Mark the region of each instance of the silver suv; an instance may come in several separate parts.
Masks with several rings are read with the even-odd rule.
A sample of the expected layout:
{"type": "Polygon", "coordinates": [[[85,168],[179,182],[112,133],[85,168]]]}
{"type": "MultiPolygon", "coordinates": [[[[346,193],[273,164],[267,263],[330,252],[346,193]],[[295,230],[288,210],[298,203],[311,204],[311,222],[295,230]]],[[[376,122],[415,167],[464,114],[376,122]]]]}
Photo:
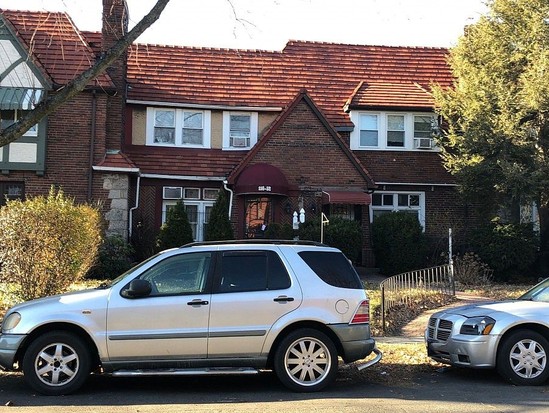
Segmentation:
{"type": "Polygon", "coordinates": [[[339,356],[347,363],[364,359],[374,351],[375,357],[358,368],[368,367],[382,359],[370,335],[368,298],[355,270],[340,251],[320,244],[301,242],[232,242],[192,244],[160,253],[143,262],[111,282],[96,289],[44,298],[17,305],[7,312],[0,337],[0,365],[7,370],[22,369],[26,382],[38,392],[50,395],[68,394],[80,388],[92,371],[118,376],[155,375],[255,374],[262,370],[273,370],[284,385],[295,391],[319,391],[335,380],[339,356]]]}

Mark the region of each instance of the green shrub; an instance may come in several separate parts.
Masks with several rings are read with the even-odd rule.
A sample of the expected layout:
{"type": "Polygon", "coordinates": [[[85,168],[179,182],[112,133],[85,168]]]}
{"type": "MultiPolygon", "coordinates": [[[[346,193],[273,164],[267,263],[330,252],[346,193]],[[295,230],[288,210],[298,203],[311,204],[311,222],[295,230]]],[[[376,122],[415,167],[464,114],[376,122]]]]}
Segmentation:
{"type": "Polygon", "coordinates": [[[76,205],[72,199],[66,198],[61,190],[57,192],[53,188],[47,197],[40,196],[23,201],[19,200],[8,201],[0,210],[0,281],[14,283],[19,287],[18,295],[21,299],[26,300],[63,292],[71,284],[83,278],[93,264],[101,241],[101,216],[98,208],[88,205],[76,205]]]}
{"type": "Polygon", "coordinates": [[[228,202],[225,190],[221,189],[218,194],[218,196],[212,208],[207,226],[205,236],[205,240],[208,241],[229,240],[234,239],[234,234],[228,213],[228,202]]]}
{"type": "MultiPolygon", "coordinates": [[[[340,249],[353,263],[360,263],[362,247],[362,232],[359,222],[336,217],[330,217],[329,224],[324,227],[324,244],[340,249]]],[[[310,220],[301,225],[298,232],[300,240],[320,241],[321,235],[319,220],[310,220]]]]}
{"type": "Polygon", "coordinates": [[[377,266],[384,275],[392,275],[422,268],[425,260],[426,246],[426,240],[421,226],[416,216],[405,212],[394,212],[381,215],[374,220],[372,227],[372,233],[373,247],[377,266]]]}
{"type": "Polygon", "coordinates": [[[98,256],[96,264],[87,275],[87,278],[94,279],[113,279],[132,267],[133,261],[134,250],[131,245],[127,243],[123,237],[119,235],[112,235],[103,239],[99,249],[98,256]]]}
{"type": "Polygon", "coordinates": [[[174,206],[168,209],[166,222],[162,226],[158,235],[156,245],[158,251],[171,248],[179,247],[188,243],[193,242],[193,235],[186,211],[182,202],[178,201],[174,206]]]}
{"type": "Polygon", "coordinates": [[[290,224],[271,223],[273,224],[268,225],[265,231],[265,238],[272,239],[285,240],[289,240],[293,239],[294,235],[292,227],[290,224]]]}
{"type": "Polygon", "coordinates": [[[494,279],[498,281],[507,281],[515,277],[522,278],[536,260],[536,255],[538,248],[538,242],[531,224],[504,224],[494,221],[489,224],[478,228],[472,233],[470,241],[472,249],[488,266],[494,270],[494,279]]]}

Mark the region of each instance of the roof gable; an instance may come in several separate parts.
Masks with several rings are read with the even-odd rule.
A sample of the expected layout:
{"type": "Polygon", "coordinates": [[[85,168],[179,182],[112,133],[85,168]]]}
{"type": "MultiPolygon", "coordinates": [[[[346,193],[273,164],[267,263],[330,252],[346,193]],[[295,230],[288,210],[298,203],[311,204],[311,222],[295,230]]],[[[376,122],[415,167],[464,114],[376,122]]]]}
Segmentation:
{"type": "MultiPolygon", "coordinates": [[[[66,13],[52,12],[41,12],[2,10],[1,14],[12,26],[15,34],[28,54],[32,56],[34,62],[41,67],[50,79],[52,84],[60,86],[66,84],[91,66],[95,61],[95,55],[70,18],[66,13]]],[[[111,88],[112,84],[107,74],[99,75],[94,83],[98,86],[111,88]]]]}
{"type": "Polygon", "coordinates": [[[373,180],[366,169],[350,150],[305,90],[301,90],[265,132],[258,142],[247,154],[242,161],[231,173],[228,178],[228,182],[233,184],[246,167],[253,163],[266,161],[284,170],[283,165],[278,165],[277,161],[284,160],[284,154],[279,151],[287,152],[290,146],[299,146],[298,152],[300,159],[295,162],[300,162],[299,169],[303,174],[307,174],[307,169],[310,169],[310,175],[314,175],[318,165],[311,161],[319,151],[337,151],[338,167],[344,176],[354,175],[360,182],[355,182],[356,185],[370,188],[374,186],[373,180]],[[306,138],[293,136],[292,132],[306,130],[306,138]],[[272,154],[268,155],[262,155],[268,146],[275,146],[269,150],[276,152],[276,156],[272,154]],[[313,123],[306,124],[307,112],[312,112],[313,118],[313,123]],[[348,173],[343,172],[346,168],[348,173]]]}

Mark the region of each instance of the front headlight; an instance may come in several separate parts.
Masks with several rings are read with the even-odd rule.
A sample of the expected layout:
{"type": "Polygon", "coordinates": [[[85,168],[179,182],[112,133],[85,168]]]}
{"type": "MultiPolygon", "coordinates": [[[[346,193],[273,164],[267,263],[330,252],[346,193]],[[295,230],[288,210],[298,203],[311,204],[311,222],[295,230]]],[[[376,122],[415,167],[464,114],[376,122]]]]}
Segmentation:
{"type": "Polygon", "coordinates": [[[492,330],[495,324],[495,320],[490,317],[485,316],[483,317],[473,317],[466,320],[463,324],[460,330],[460,334],[471,335],[488,335],[492,330]]]}
{"type": "Polygon", "coordinates": [[[21,319],[21,315],[16,312],[12,312],[14,313],[9,314],[4,320],[2,324],[2,332],[6,332],[13,329],[14,328],[18,325],[21,319]]]}

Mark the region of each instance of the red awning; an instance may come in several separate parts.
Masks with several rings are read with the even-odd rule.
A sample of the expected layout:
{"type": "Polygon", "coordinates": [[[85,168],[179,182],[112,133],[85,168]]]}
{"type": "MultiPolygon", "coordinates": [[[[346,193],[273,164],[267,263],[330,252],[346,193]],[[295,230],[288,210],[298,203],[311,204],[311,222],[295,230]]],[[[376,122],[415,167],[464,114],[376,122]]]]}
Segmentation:
{"type": "Polygon", "coordinates": [[[272,165],[265,163],[259,163],[247,167],[238,177],[235,184],[235,194],[239,195],[244,194],[281,195],[288,196],[288,182],[282,171],[278,168],[272,165]]]}
{"type": "Polygon", "coordinates": [[[365,205],[371,205],[371,195],[361,191],[323,191],[323,204],[342,204],[365,205]]]}

